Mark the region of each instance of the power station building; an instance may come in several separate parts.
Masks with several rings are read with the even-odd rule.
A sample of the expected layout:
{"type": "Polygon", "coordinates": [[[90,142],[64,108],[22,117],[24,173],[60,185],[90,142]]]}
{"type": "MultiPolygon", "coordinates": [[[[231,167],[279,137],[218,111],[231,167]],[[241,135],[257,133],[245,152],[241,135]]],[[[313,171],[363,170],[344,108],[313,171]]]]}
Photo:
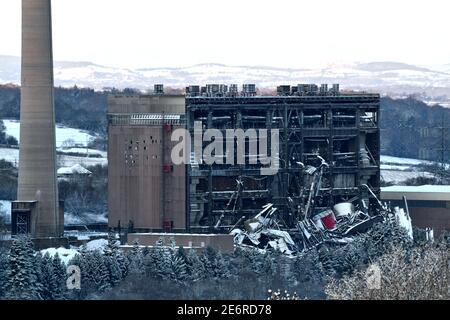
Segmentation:
{"type": "Polygon", "coordinates": [[[171,141],[172,130],[185,127],[185,96],[167,95],[162,94],[162,88],[157,86],[155,95],[135,96],[110,96],[108,100],[108,128],[109,132],[108,147],[108,160],[109,164],[108,187],[109,228],[126,228],[143,231],[170,230],[186,230],[186,184],[185,165],[173,165],[170,156],[172,148],[175,143],[171,141]]]}
{"type": "Polygon", "coordinates": [[[257,214],[268,202],[278,209],[286,228],[291,228],[296,218],[308,205],[308,199],[315,198],[314,212],[319,212],[339,203],[359,199],[361,208],[375,212],[376,198],[380,192],[380,138],[378,121],[380,98],[378,94],[340,92],[339,86],[314,85],[280,86],[275,96],[257,96],[255,85],[248,84],[239,92],[237,85],[223,85],[191,86],[186,89],[186,96],[168,96],[159,94],[133,97],[109,97],[109,227],[131,225],[137,230],[157,231],[170,228],[200,233],[215,232],[229,232],[234,225],[257,214]],[[191,147],[187,165],[174,166],[170,161],[170,148],[175,144],[169,139],[173,129],[186,128],[190,138],[191,147]],[[217,138],[205,139],[209,128],[226,137],[222,142],[224,153],[215,153],[215,157],[224,159],[211,165],[205,162],[194,145],[198,134],[202,135],[201,150],[207,150],[209,144],[217,138]],[[257,135],[265,130],[267,137],[267,156],[277,163],[277,171],[270,173],[266,171],[271,164],[256,161],[264,151],[260,144],[255,150],[250,146],[254,131],[257,135]],[[313,177],[306,172],[321,167],[322,173],[316,185],[320,186],[316,192],[310,188],[313,177]],[[244,163],[227,164],[226,158],[231,156],[237,159],[239,145],[245,147],[244,163]],[[242,140],[227,137],[227,132],[241,130],[248,136],[242,140]],[[235,146],[232,151],[226,148],[231,145],[235,146]]]}

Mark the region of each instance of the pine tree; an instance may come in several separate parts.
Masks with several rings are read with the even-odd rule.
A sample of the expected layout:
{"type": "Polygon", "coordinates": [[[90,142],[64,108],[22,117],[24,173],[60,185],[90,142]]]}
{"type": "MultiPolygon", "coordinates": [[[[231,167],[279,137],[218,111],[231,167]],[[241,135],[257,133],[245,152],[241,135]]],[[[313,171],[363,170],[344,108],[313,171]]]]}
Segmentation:
{"type": "Polygon", "coordinates": [[[179,254],[179,249],[177,250],[176,244],[174,240],[171,243],[171,245],[170,250],[166,253],[169,255],[171,272],[170,273],[170,279],[177,283],[184,283],[184,282],[187,278],[187,268],[184,256],[183,255],[183,250],[179,256],[178,252],[179,254]]]}
{"type": "Polygon", "coordinates": [[[94,276],[97,289],[98,292],[102,293],[110,289],[111,287],[111,281],[109,272],[106,263],[105,259],[102,254],[97,251],[94,251],[91,256],[92,261],[95,265],[94,272],[94,276]]]}
{"type": "Polygon", "coordinates": [[[209,278],[215,278],[215,266],[216,252],[213,248],[209,247],[208,246],[204,253],[200,258],[200,259],[203,264],[204,269],[206,277],[209,278]]]}
{"type": "Polygon", "coordinates": [[[35,270],[35,261],[33,245],[30,239],[26,237],[19,237],[14,240],[10,249],[7,276],[7,280],[5,288],[5,296],[7,299],[30,300],[40,299],[39,292],[40,288],[35,270]]]}
{"type": "Polygon", "coordinates": [[[128,268],[130,273],[138,274],[142,272],[142,269],[144,265],[142,250],[141,248],[138,240],[133,241],[133,246],[132,248],[128,254],[129,266],[128,268]]]}
{"type": "Polygon", "coordinates": [[[35,273],[36,277],[36,289],[40,298],[43,299],[44,286],[43,271],[42,267],[43,261],[43,257],[41,253],[37,252],[34,256],[34,267],[33,272],[35,273]]]}
{"type": "Polygon", "coordinates": [[[128,259],[127,259],[122,250],[120,250],[117,255],[116,258],[121,274],[121,280],[126,278],[127,274],[128,276],[129,263],[128,259]]]}
{"type": "Polygon", "coordinates": [[[119,284],[122,279],[122,273],[119,265],[115,257],[111,256],[105,256],[104,259],[103,259],[109,274],[110,283],[111,287],[113,287],[119,284]]]}
{"type": "Polygon", "coordinates": [[[142,251],[142,255],[143,253],[144,258],[147,257],[147,256],[150,252],[150,248],[147,246],[146,245],[142,251]]]}
{"type": "Polygon", "coordinates": [[[58,253],[56,253],[52,260],[52,266],[54,274],[55,282],[54,286],[55,285],[53,293],[53,299],[56,300],[61,300],[65,299],[66,295],[66,269],[65,265],[61,260],[58,253]]]}
{"type": "Polygon", "coordinates": [[[111,286],[113,287],[119,284],[122,279],[124,278],[123,271],[126,272],[126,266],[124,262],[124,257],[122,256],[119,244],[114,233],[108,233],[108,243],[104,251],[104,261],[108,270],[109,274],[110,282],[111,286]]]}
{"type": "Polygon", "coordinates": [[[51,258],[48,252],[42,257],[41,262],[41,266],[40,281],[42,284],[42,291],[41,295],[43,300],[52,300],[53,298],[53,292],[55,285],[55,281],[52,263],[51,262],[51,258]]]}
{"type": "Polygon", "coordinates": [[[5,250],[0,249],[0,299],[2,299],[5,289],[7,276],[6,272],[8,264],[8,259],[6,253],[3,251],[5,250]]]}
{"type": "Polygon", "coordinates": [[[231,277],[229,261],[225,255],[224,257],[220,251],[216,253],[215,266],[215,277],[218,279],[227,279],[231,277]]]}
{"type": "Polygon", "coordinates": [[[169,250],[160,244],[158,244],[155,249],[156,257],[157,257],[156,262],[156,272],[158,277],[163,280],[171,279],[175,276],[173,276],[172,263],[171,254],[169,250]]]}
{"type": "Polygon", "coordinates": [[[230,268],[230,263],[222,254],[211,247],[208,247],[205,252],[200,259],[203,264],[204,269],[207,277],[214,279],[220,279],[224,278],[226,279],[231,277],[230,268]]]}
{"type": "Polygon", "coordinates": [[[109,234],[108,232],[108,237],[107,239],[108,241],[106,246],[104,250],[104,254],[107,256],[113,256],[115,257],[120,249],[119,242],[116,238],[116,236],[114,233],[110,232],[109,234]]]}
{"type": "Polygon", "coordinates": [[[190,249],[186,255],[186,266],[188,278],[193,282],[196,282],[205,278],[206,272],[203,264],[196,252],[192,249],[190,249]]]}

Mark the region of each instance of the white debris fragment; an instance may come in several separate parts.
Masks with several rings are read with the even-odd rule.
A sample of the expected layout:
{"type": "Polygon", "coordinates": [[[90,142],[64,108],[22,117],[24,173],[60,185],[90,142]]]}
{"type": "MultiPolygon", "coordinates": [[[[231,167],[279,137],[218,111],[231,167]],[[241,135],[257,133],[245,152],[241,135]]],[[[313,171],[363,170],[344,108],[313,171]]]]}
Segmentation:
{"type": "Polygon", "coordinates": [[[413,238],[413,233],[412,222],[410,216],[406,213],[404,209],[397,207],[395,207],[394,212],[395,212],[395,216],[397,223],[407,231],[408,235],[412,240],[413,238]]]}

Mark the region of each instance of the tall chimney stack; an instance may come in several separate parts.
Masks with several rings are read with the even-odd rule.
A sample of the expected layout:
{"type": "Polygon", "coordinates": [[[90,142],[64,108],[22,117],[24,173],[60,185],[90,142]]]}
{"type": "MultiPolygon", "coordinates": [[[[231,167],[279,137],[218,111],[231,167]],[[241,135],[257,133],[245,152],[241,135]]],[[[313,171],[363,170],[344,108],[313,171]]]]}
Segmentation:
{"type": "Polygon", "coordinates": [[[52,41],[51,0],[22,0],[22,48],[20,127],[20,146],[18,192],[18,202],[36,201],[36,212],[31,217],[31,235],[36,238],[59,237],[63,234],[63,225],[59,213],[59,207],[57,187],[55,125],[54,90],[52,41]]]}

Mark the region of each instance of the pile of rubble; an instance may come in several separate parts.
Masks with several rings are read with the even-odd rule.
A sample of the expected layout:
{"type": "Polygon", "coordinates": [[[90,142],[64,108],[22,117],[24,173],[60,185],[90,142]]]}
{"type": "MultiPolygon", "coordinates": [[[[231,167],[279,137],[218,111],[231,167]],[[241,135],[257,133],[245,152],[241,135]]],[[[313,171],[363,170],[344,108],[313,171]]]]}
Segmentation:
{"type": "Polygon", "coordinates": [[[392,208],[378,199],[368,185],[361,186],[376,199],[378,209],[376,214],[369,215],[367,201],[355,198],[347,202],[340,203],[331,208],[317,212],[314,201],[319,194],[323,169],[328,165],[322,160],[322,164],[317,168],[308,166],[304,169],[313,177],[307,202],[304,209],[295,216],[299,217],[294,224],[294,228],[287,228],[277,217],[277,209],[270,203],[264,206],[262,210],[254,217],[243,222],[239,228],[235,228],[231,231],[236,245],[242,247],[255,247],[261,250],[278,250],[285,254],[290,255],[308,250],[324,243],[346,244],[352,241],[357,236],[368,231],[374,225],[378,223],[384,223],[396,221],[407,230],[412,240],[412,227],[405,198],[405,210],[398,208],[392,208]]]}
{"type": "Polygon", "coordinates": [[[245,221],[242,228],[235,228],[230,232],[234,236],[235,244],[242,247],[250,246],[263,250],[271,249],[280,251],[285,254],[289,255],[305,251],[324,243],[328,243],[345,244],[351,242],[357,236],[368,231],[371,227],[377,223],[383,223],[395,220],[406,229],[412,239],[412,233],[411,220],[409,216],[404,210],[399,208],[380,210],[379,214],[371,217],[359,209],[358,211],[352,203],[341,203],[336,205],[331,209],[319,213],[315,215],[310,219],[298,220],[296,229],[284,230],[280,227],[278,222],[274,214],[277,209],[271,204],[266,205],[258,215],[251,219],[245,221]]]}

